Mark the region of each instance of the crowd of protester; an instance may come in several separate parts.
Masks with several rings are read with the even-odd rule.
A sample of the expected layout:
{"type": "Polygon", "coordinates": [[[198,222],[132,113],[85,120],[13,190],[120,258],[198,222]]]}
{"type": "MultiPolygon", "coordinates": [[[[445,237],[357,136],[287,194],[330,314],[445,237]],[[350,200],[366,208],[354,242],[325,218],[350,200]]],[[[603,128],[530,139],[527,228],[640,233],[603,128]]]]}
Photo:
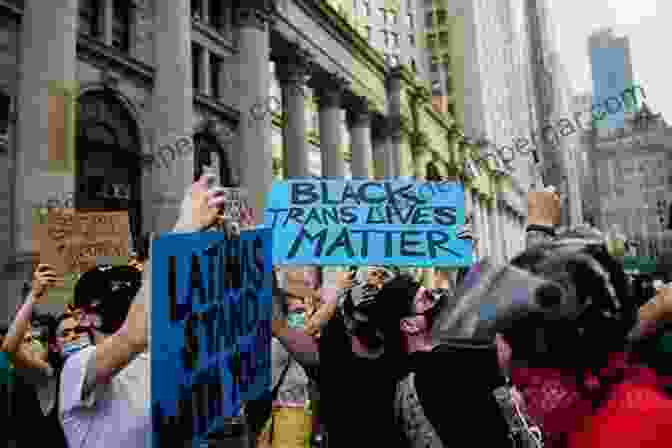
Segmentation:
{"type": "MultiPolygon", "coordinates": [[[[441,272],[435,288],[424,288],[413,276],[394,266],[374,266],[340,271],[335,285],[321,285],[315,268],[273,271],[272,369],[268,408],[247,402],[242,408],[255,444],[260,448],[359,447],[439,448],[457,446],[560,448],[667,446],[672,442],[672,332],[666,322],[672,318],[672,288],[662,287],[648,293],[634,287],[602,234],[586,227],[555,234],[561,204],[556,193],[540,193],[529,197],[527,248],[507,264],[497,267],[484,258],[449,283],[441,272]]],[[[39,304],[60,280],[51,265],[38,264],[24,302],[9,325],[0,328],[0,417],[9,447],[151,447],[149,319],[151,312],[151,260],[135,259],[126,267],[99,266],[80,276],[71,302],[58,317],[39,314],[39,304]]],[[[200,232],[221,223],[222,190],[208,187],[207,175],[191,185],[173,232],[200,232]]],[[[244,215],[242,229],[252,224],[244,215]]]]}

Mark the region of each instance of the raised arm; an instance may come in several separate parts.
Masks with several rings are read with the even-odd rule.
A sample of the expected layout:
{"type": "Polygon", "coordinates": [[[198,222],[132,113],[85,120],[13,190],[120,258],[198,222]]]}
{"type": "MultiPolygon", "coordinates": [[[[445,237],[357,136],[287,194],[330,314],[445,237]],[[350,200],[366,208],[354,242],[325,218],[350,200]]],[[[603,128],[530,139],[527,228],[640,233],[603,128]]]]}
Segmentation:
{"type": "MultiPolygon", "coordinates": [[[[119,330],[96,346],[96,350],[88,369],[85,387],[108,382],[117,373],[124,368],[139,354],[146,351],[149,345],[149,324],[151,301],[151,256],[145,267],[143,282],[142,286],[130,307],[126,320],[119,330]]],[[[180,217],[172,232],[178,233],[195,232],[204,230],[214,225],[218,220],[219,208],[225,200],[221,188],[208,188],[211,176],[204,175],[188,189],[182,204],[180,217]]]]}
{"type": "Polygon", "coordinates": [[[559,195],[554,192],[543,191],[545,192],[532,192],[528,193],[528,211],[526,237],[526,247],[529,248],[541,242],[551,239],[555,236],[555,226],[559,225],[561,208],[559,195]]]}
{"type": "Polygon", "coordinates": [[[34,273],[31,288],[23,304],[18,311],[14,320],[3,340],[2,351],[6,352],[13,363],[20,367],[32,369],[38,369],[50,374],[54,372],[47,362],[40,358],[33,352],[22,346],[22,342],[26,332],[30,326],[34,306],[47,296],[49,288],[57,283],[58,280],[53,267],[46,264],[39,264],[34,273]]]}

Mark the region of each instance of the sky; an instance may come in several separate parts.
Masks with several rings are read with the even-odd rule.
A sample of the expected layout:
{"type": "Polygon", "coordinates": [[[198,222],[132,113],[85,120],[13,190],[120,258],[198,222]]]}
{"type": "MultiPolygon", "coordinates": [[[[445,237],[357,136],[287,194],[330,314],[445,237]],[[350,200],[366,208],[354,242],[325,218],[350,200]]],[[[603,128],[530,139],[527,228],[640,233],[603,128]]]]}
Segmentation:
{"type": "Polygon", "coordinates": [[[648,104],[655,113],[661,113],[668,123],[672,123],[672,90],[669,85],[670,77],[672,73],[672,45],[669,39],[672,34],[672,26],[669,19],[672,15],[672,2],[664,0],[549,0],[552,15],[555,25],[556,45],[573,87],[577,93],[593,91],[587,41],[590,34],[600,28],[611,27],[616,36],[629,36],[630,42],[634,78],[645,90],[648,104]]]}

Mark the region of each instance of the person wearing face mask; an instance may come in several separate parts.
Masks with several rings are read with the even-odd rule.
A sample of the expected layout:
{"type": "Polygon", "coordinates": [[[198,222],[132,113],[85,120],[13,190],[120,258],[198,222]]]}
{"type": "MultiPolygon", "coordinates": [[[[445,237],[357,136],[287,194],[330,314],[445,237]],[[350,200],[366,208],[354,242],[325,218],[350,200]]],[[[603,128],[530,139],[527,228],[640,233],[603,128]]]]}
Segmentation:
{"type": "MultiPolygon", "coordinates": [[[[305,370],[291,355],[276,338],[272,338],[272,375],[271,388],[277,395],[273,397],[272,414],[269,421],[260,438],[259,446],[278,448],[305,448],[311,437],[312,427],[312,421],[310,409],[310,378],[305,370]]],[[[294,330],[303,331],[307,321],[312,313],[307,300],[299,296],[303,292],[289,287],[290,291],[283,291],[287,297],[282,314],[286,315],[287,327],[294,330]]]]}
{"type": "Polygon", "coordinates": [[[340,272],[336,291],[323,290],[322,294],[324,303],[336,305],[337,310],[323,327],[319,340],[315,341],[303,331],[289,328],[286,319],[274,319],[272,325],[273,334],[292,355],[309,370],[314,368],[317,383],[320,391],[320,418],[326,429],[326,446],[370,447],[374,446],[403,447],[401,434],[395,424],[393,405],[396,385],[405,373],[405,355],[401,349],[400,337],[388,336],[387,330],[374,315],[376,297],[382,286],[398,276],[393,269],[375,268],[366,273],[366,281],[362,278],[355,280],[352,272],[340,272]]]}
{"type": "MultiPolygon", "coordinates": [[[[59,349],[63,366],[59,374],[58,412],[69,446],[79,448],[142,448],[151,446],[152,429],[150,392],[149,327],[151,288],[151,260],[144,268],[142,282],[134,283],[127,274],[99,268],[90,275],[100,280],[91,288],[85,288],[78,306],[85,309],[80,318],[67,317],[60,322],[56,336],[56,345],[59,349]]],[[[212,227],[221,219],[221,209],[226,199],[221,188],[211,186],[212,178],[204,175],[190,186],[182,202],[178,221],[173,229],[175,233],[190,233],[202,231],[212,227]]],[[[41,265],[37,269],[38,288],[34,288],[19,311],[3,343],[3,350],[16,360],[40,369],[53,377],[55,369],[47,363],[25,354],[19,347],[31,318],[34,305],[46,296],[47,289],[58,281],[54,271],[49,266],[41,265]]]]}

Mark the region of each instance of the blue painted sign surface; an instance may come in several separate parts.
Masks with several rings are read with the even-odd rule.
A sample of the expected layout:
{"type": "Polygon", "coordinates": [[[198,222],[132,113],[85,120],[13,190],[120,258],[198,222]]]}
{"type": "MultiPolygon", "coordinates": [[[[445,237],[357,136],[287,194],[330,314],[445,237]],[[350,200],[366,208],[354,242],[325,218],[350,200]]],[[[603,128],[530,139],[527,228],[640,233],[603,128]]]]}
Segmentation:
{"type": "Polygon", "coordinates": [[[265,213],[265,224],[273,229],[273,250],[274,264],[295,265],[390,265],[424,267],[437,266],[471,266],[471,242],[455,238],[459,226],[464,225],[464,191],[462,185],[454,183],[417,182],[401,178],[387,180],[305,179],[274,182],[265,213]]]}
{"type": "Polygon", "coordinates": [[[257,398],[270,387],[270,323],[272,311],[272,236],[270,228],[243,232],[238,240],[226,240],[224,233],[171,234],[160,237],[152,244],[151,387],[154,448],[191,441],[195,447],[204,441],[208,434],[223,428],[224,418],[239,415],[241,402],[257,398]]]}

